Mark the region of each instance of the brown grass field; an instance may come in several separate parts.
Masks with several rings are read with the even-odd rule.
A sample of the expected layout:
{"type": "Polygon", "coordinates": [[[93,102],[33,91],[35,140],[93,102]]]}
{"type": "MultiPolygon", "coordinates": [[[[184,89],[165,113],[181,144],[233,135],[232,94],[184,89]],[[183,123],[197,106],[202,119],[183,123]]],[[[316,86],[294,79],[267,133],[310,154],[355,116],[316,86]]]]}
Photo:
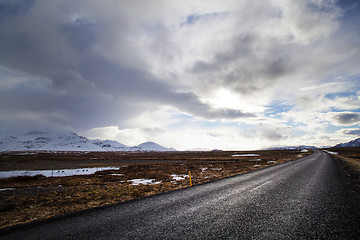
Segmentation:
{"type": "Polygon", "coordinates": [[[259,169],[299,158],[311,154],[311,151],[307,152],[292,150],[278,150],[272,151],[230,152],[226,151],[202,152],[169,152],[157,153],[153,152],[139,153],[109,152],[66,152],[50,153],[46,152],[24,153],[16,152],[0,154],[0,171],[19,170],[30,170],[80,168],[88,167],[119,166],[120,170],[108,170],[89,175],[62,177],[47,177],[40,175],[32,177],[27,176],[8,178],[0,178],[0,228],[4,228],[43,219],[110,204],[123,202],[177,189],[189,187],[189,179],[188,175],[190,170],[193,185],[199,184],[259,169]],[[132,185],[131,179],[153,179],[153,184],[132,185]],[[257,154],[260,156],[231,156],[236,154],[257,154]],[[183,180],[174,180],[173,174],[183,176],[183,180]]]}

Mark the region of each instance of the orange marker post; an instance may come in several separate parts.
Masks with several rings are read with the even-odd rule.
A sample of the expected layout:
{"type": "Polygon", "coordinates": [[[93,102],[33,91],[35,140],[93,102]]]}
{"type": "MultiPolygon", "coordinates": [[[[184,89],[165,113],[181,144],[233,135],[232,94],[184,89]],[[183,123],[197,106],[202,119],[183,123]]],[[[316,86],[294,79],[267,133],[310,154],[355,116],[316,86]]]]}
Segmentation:
{"type": "Polygon", "coordinates": [[[192,186],[191,172],[189,170],[189,178],[190,186],[192,186]]]}

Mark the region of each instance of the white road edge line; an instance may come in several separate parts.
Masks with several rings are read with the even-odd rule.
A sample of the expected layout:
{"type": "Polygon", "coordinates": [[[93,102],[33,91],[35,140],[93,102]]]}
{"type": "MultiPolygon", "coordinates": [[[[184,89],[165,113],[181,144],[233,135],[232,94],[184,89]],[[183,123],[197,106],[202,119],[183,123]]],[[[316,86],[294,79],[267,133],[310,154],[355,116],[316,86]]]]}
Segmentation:
{"type": "Polygon", "coordinates": [[[268,181],[266,182],[265,182],[254,188],[249,191],[252,192],[270,183],[272,183],[272,181],[268,181]]]}

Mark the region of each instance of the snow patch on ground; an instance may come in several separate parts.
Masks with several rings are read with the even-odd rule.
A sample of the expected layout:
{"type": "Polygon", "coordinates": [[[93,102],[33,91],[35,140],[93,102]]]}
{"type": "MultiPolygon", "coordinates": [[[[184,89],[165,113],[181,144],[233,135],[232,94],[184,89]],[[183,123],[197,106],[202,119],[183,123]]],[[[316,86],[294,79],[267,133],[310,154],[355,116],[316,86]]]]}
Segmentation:
{"type": "Polygon", "coordinates": [[[172,180],[179,181],[184,180],[190,176],[188,175],[179,175],[173,174],[170,176],[174,179],[172,180]]]}
{"type": "Polygon", "coordinates": [[[258,154],[236,154],[232,155],[232,157],[248,157],[261,156],[258,154]]]}
{"type": "Polygon", "coordinates": [[[322,150],[325,152],[333,155],[337,155],[339,153],[337,152],[333,152],[326,150],[322,150]]]}
{"type": "Polygon", "coordinates": [[[136,185],[145,184],[143,185],[152,184],[158,184],[162,182],[160,181],[156,182],[155,179],[131,179],[133,180],[128,180],[128,182],[131,182],[131,185],[136,185]]]}
{"type": "Polygon", "coordinates": [[[258,162],[262,160],[260,159],[251,159],[248,161],[253,162],[258,162]]]}
{"type": "Polygon", "coordinates": [[[15,190],[15,188],[1,188],[0,191],[6,191],[15,190]]]}
{"type": "Polygon", "coordinates": [[[90,175],[95,173],[99,171],[112,170],[117,170],[120,168],[118,167],[100,167],[96,168],[85,168],[71,169],[49,170],[29,170],[7,171],[0,171],[0,178],[6,178],[22,176],[31,176],[42,175],[46,177],[62,177],[78,175],[90,175]]]}

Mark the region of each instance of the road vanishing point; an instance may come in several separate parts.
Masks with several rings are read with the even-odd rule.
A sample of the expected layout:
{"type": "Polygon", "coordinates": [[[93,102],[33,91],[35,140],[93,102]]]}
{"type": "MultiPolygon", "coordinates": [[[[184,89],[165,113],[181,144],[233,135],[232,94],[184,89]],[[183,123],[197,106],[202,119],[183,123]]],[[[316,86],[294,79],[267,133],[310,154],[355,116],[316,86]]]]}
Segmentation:
{"type": "Polygon", "coordinates": [[[19,227],[1,233],[0,239],[136,239],[360,239],[360,222],[359,197],[351,190],[341,167],[331,156],[316,149],[311,156],[248,173],[151,197],[96,209],[19,227]]]}

